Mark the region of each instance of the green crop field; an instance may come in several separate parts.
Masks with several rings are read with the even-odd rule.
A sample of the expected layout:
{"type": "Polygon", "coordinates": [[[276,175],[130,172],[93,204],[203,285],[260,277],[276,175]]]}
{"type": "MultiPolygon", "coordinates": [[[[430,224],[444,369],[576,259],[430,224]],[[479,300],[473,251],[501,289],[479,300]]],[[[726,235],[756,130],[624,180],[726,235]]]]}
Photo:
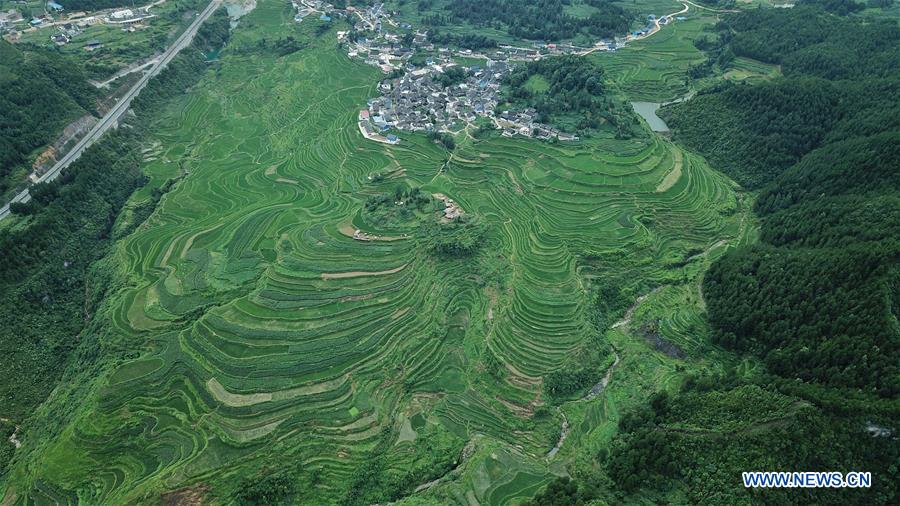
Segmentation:
{"type": "Polygon", "coordinates": [[[705,29],[715,24],[715,18],[698,14],[695,8],[684,15],[689,19],[674,22],[649,38],[629,44],[625,47],[614,52],[597,52],[592,55],[596,62],[607,70],[610,76],[628,96],[632,100],[659,102],[675,99],[687,94],[692,88],[687,78],[686,71],[689,65],[695,65],[705,60],[704,54],[693,46],[693,40],[703,35],[705,29]]]}
{"type": "MultiPolygon", "coordinates": [[[[215,503],[228,503],[239,483],[277,468],[308,484],[299,493],[305,503],[377,502],[352,491],[380,487],[409,495],[407,501],[509,504],[530,496],[571,464],[595,454],[613,435],[620,410],[645,399],[655,389],[678,385],[683,369],[717,368],[731,359],[708,342],[699,280],[709,263],[730,248],[756,238],[748,199],[724,176],[711,170],[702,158],[650,133],[626,141],[600,136],[570,144],[463,134],[452,153],[421,135],[403,134],[395,147],[364,140],[356,125],[358,111],[377,91],[379,71],[348,59],[336,46],[333,30],[316,38],[312,22],[296,27],[288,3],[264,0],[241,22],[221,57],[221,67],[173,104],[147,144],[144,171],[152,181],[132,199],[137,204],[168,179],[179,178],[146,223],[118,243],[105,265],[119,281],[94,319],[98,342],[106,357],[98,371],[85,371],[80,382],[61,385],[39,411],[44,423],[24,436],[29,448],[14,461],[5,492],[11,502],[158,503],[161,494],[187,487],[215,503]],[[482,246],[471,258],[446,258],[430,251],[423,228],[407,224],[377,228],[364,215],[365,200],[400,185],[448,196],[486,227],[482,246]],[[570,399],[554,405],[543,390],[544,377],[600,350],[592,383],[613,367],[608,388],[593,400],[570,399]],[[636,304],[622,323],[609,330],[624,310],[597,324],[596,293],[611,284],[636,304]],[[308,47],[284,57],[249,51],[258,41],[289,35],[300,37],[308,47]],[[684,353],[679,359],[657,350],[642,329],[649,325],[684,353]],[[571,426],[558,454],[547,457],[559,438],[563,415],[571,426]],[[393,481],[370,481],[373,467],[393,481]],[[379,239],[354,240],[358,229],[379,239]]],[[[681,62],[700,58],[687,39],[707,21],[691,20],[666,29],[658,38],[614,54],[596,55],[630,99],[665,99],[683,94],[681,62]]]]}

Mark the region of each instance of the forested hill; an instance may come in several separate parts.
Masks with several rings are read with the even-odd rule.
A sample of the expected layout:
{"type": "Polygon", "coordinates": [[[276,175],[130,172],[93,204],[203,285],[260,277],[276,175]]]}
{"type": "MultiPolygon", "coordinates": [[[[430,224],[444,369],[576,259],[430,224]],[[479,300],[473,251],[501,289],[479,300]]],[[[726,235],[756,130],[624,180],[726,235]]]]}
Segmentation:
{"type": "MultiPolygon", "coordinates": [[[[123,217],[118,216],[134,190],[148,182],[141,170],[142,156],[149,134],[148,127],[164,104],[194,84],[217,63],[207,61],[204,53],[225,43],[229,36],[229,19],[223,7],[201,26],[190,47],[183,50],[149,82],[130,106],[137,116],[125,116],[125,127],[107,133],[87,150],[54,181],[31,186],[31,202],[11,206],[15,213],[28,216],[0,232],[0,327],[0,396],[1,416],[23,425],[24,434],[30,429],[27,419],[55,387],[67,367],[74,370],[88,368],[103,352],[95,342],[96,334],[87,330],[109,284],[113,271],[101,262],[115,240],[128,234],[151,214],[172,180],[153,190],[148,198],[131,206],[123,217]],[[92,344],[77,352],[81,339],[88,339],[92,344]]],[[[12,444],[0,445],[0,480],[12,455],[12,444]]],[[[12,427],[0,423],[4,438],[9,437],[12,427]]]]}
{"type": "Polygon", "coordinates": [[[29,155],[35,150],[56,138],[67,123],[95,109],[96,89],[89,84],[79,66],[72,64],[55,52],[36,49],[23,50],[0,39],[0,192],[6,191],[13,182],[8,181],[8,176],[17,169],[28,172],[29,155]]]}
{"type": "Polygon", "coordinates": [[[766,366],[765,373],[749,375],[726,369],[723,374],[690,378],[676,394],[659,393],[646,407],[624,414],[610,450],[597,455],[600,471],[553,483],[532,501],[537,505],[585,503],[600,496],[610,503],[629,502],[707,504],[896,504],[900,493],[898,434],[900,379],[900,133],[900,35],[896,21],[836,16],[815,5],[789,9],[753,10],[725,17],[711,55],[732,54],[782,65],[783,77],[761,85],[724,85],[661,111],[678,141],[705,155],[712,165],[759,192],[754,209],[761,219],[760,243],[730,252],[713,264],[702,282],[708,317],[717,343],[740,354],[756,355],[766,366]],[[739,473],[750,470],[870,471],[873,488],[861,490],[749,490],[742,487],[739,473]]]}
{"type": "Polygon", "coordinates": [[[887,398],[900,394],[900,370],[896,361],[900,348],[900,328],[897,323],[898,256],[900,252],[896,223],[900,220],[900,77],[900,29],[896,22],[834,16],[816,7],[808,6],[787,11],[755,11],[733,15],[720,24],[720,42],[736,54],[783,65],[784,76],[767,85],[730,85],[702,94],[665,112],[679,139],[706,155],[714,165],[751,187],[763,187],[755,210],[762,216],[762,243],[727,256],[711,268],[704,285],[711,322],[718,328],[720,342],[735,349],[757,352],[775,373],[833,386],[860,388],[887,398]]]}
{"type": "Polygon", "coordinates": [[[749,188],[762,187],[815,148],[855,136],[866,135],[900,128],[900,81],[897,64],[900,59],[900,27],[894,19],[879,20],[836,17],[816,7],[806,6],[783,11],[774,9],[746,12],[730,16],[719,24],[719,47],[714,50],[781,65],[785,77],[759,86],[726,84],[700,94],[693,101],[663,109],[660,114],[675,127],[679,140],[703,152],[715,166],[749,188]]]}
{"type": "MultiPolygon", "coordinates": [[[[794,396],[820,409],[819,431],[833,434],[835,445],[844,447],[843,470],[869,468],[887,480],[869,494],[835,497],[835,501],[891,503],[897,495],[896,447],[865,431],[875,419],[894,435],[900,410],[900,324],[900,103],[900,29],[895,21],[831,15],[819,7],[806,5],[788,11],[760,10],[729,16],[720,25],[719,50],[782,65],[784,76],[764,85],[725,85],[663,111],[679,140],[704,154],[713,164],[749,187],[761,189],[754,208],[761,219],[761,242],[731,252],[713,264],[702,283],[709,317],[717,342],[735,351],[758,355],[773,375],[766,386],[794,396]]],[[[784,451],[824,454],[823,446],[800,439],[784,451]]],[[[816,469],[827,468],[827,458],[818,458],[816,469]]]]}
{"type": "Polygon", "coordinates": [[[504,30],[511,36],[524,39],[550,41],[566,40],[581,35],[597,38],[609,38],[627,33],[634,16],[609,0],[583,0],[592,13],[585,17],[578,17],[566,13],[565,7],[572,3],[567,0],[544,0],[533,2],[517,0],[453,0],[449,2],[436,2],[432,0],[420,1],[418,8],[422,11],[436,9],[434,13],[424,16],[423,21],[432,27],[463,23],[478,27],[484,27],[504,30]]]}

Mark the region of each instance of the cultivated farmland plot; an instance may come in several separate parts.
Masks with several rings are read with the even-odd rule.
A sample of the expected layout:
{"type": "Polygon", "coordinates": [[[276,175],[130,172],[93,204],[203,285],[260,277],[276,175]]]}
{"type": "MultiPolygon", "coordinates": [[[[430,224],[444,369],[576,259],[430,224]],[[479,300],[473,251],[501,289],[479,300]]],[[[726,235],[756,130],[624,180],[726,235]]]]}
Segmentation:
{"type": "MultiPolygon", "coordinates": [[[[167,490],[191,485],[228,492],[242,478],[269,468],[290,468],[311,480],[305,498],[313,503],[339,502],[361,484],[361,469],[375,465],[404,485],[397,489],[435,500],[500,504],[529,495],[564,470],[562,462],[596,450],[611,435],[620,407],[636,401],[651,385],[673,381],[676,361],[704,368],[709,355],[698,276],[710,260],[754,233],[744,217],[748,206],[731,182],[698,157],[653,134],[622,141],[601,136],[568,145],[495,137],[461,140],[453,154],[422,136],[406,134],[396,147],[364,140],[355,124],[360,106],[377,93],[378,71],[348,59],[334,44],[333,32],[317,38],[307,29],[308,47],[284,58],[243,52],[239,49],[294,29],[290,11],[281,2],[263,1],[240,25],[222,56],[222,67],[179,100],[159,126],[144,169],[154,187],[181,176],[146,223],[119,243],[112,260],[121,282],[100,313],[102,346],[120,358],[98,371],[85,371],[84,385],[66,385],[47,407],[76,412],[61,438],[44,442],[30,480],[36,499],[78,498],[89,503],[151,501],[167,490]],[[419,227],[373,228],[361,215],[367,197],[393,190],[399,183],[446,195],[486,225],[484,244],[474,256],[460,259],[433,255],[419,227]],[[543,389],[544,376],[593,358],[597,382],[619,354],[620,359],[607,390],[590,401],[580,401],[583,390],[554,408],[543,389]],[[621,326],[608,330],[621,313],[599,324],[593,294],[609,282],[633,299],[649,293],[621,326]],[[658,322],[660,335],[684,352],[680,359],[658,352],[635,330],[645,321],[658,322]],[[563,413],[571,428],[558,454],[546,457],[558,439],[563,413]],[[70,405],[71,391],[90,388],[88,404],[70,405]],[[386,240],[354,240],[356,229],[386,240]],[[452,479],[429,483],[450,471],[452,479]]],[[[654,54],[674,48],[636,49],[638,60],[610,64],[638,80],[660,83],[645,98],[678,97],[681,84],[656,64],[654,54]]]]}

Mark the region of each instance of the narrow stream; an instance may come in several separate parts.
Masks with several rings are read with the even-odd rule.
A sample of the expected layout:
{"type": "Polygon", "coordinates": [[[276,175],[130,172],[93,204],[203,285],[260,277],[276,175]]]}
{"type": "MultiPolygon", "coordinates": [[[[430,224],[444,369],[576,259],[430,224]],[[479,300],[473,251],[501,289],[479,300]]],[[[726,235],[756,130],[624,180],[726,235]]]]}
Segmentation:
{"type": "Polygon", "coordinates": [[[569,424],[567,419],[565,415],[562,411],[557,408],[559,412],[562,417],[561,430],[560,437],[554,448],[549,451],[546,457],[549,459],[553,458],[558,452],[561,448],[568,434],[569,428],[569,424]]]}
{"type": "Polygon", "coordinates": [[[581,399],[584,401],[592,400],[602,393],[610,382],[613,371],[620,362],[620,355],[615,351],[615,359],[613,364],[611,364],[603,378],[596,384],[592,387],[588,394],[587,394],[581,399]]]}

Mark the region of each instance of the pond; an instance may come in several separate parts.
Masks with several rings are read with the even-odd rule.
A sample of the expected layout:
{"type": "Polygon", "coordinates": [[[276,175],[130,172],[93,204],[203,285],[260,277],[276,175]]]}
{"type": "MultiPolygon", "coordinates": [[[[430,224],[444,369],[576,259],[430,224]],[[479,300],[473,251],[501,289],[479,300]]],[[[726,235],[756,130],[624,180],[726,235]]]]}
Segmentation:
{"type": "Polygon", "coordinates": [[[631,104],[636,113],[643,117],[650,127],[655,132],[668,132],[669,128],[663,120],[657,116],[656,112],[662,104],[653,102],[631,102],[631,104]]]}

